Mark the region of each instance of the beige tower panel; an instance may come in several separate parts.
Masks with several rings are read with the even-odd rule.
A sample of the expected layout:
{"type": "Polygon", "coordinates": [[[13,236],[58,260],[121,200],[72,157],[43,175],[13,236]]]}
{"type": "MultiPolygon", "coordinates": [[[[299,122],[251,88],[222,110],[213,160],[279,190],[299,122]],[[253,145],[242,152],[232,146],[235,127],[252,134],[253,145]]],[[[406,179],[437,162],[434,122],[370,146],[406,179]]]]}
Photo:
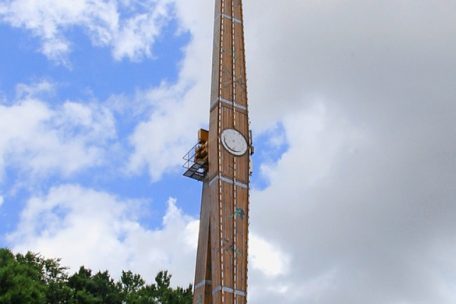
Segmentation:
{"type": "Polygon", "coordinates": [[[232,101],[233,97],[232,72],[233,73],[232,49],[233,47],[232,43],[231,20],[224,18],[222,18],[222,31],[224,34],[222,41],[221,57],[221,62],[220,66],[221,70],[220,77],[220,96],[227,100],[232,101]]]}
{"type": "MultiPolygon", "coordinates": [[[[243,106],[247,106],[247,101],[246,78],[245,70],[244,51],[244,47],[239,44],[243,41],[243,37],[236,37],[234,49],[234,55],[236,59],[234,65],[234,71],[235,99],[236,103],[243,106]]],[[[237,31],[241,32],[243,26],[235,22],[234,26],[237,31]]]]}
{"type": "Polygon", "coordinates": [[[221,20],[220,16],[221,8],[221,1],[215,0],[215,14],[214,31],[213,48],[212,63],[213,61],[212,68],[212,77],[211,94],[211,98],[210,103],[214,102],[218,98],[219,94],[220,67],[220,50],[221,28],[221,20]]]}
{"type": "Polygon", "coordinates": [[[242,1],[238,0],[233,0],[232,2],[233,10],[233,14],[234,18],[238,20],[242,20],[242,1]]]}
{"type": "Polygon", "coordinates": [[[218,146],[219,142],[218,135],[218,107],[215,107],[210,114],[210,125],[211,127],[209,131],[208,153],[209,161],[209,171],[207,176],[209,181],[216,175],[218,174],[219,170],[219,159],[218,146]]]}
{"type": "Polygon", "coordinates": [[[212,291],[212,287],[210,282],[212,277],[210,266],[211,265],[210,261],[211,259],[210,254],[211,246],[209,230],[210,206],[210,194],[209,196],[210,189],[206,183],[203,185],[203,199],[200,217],[199,241],[197,255],[198,257],[195,274],[195,286],[194,299],[196,299],[198,304],[212,304],[212,299],[211,295],[212,291]]]}
{"type": "Polygon", "coordinates": [[[249,216],[248,203],[248,191],[246,188],[239,186],[236,187],[237,197],[237,206],[244,211],[244,216],[236,216],[236,225],[237,227],[236,240],[239,251],[237,270],[238,289],[246,291],[247,281],[246,273],[245,269],[247,269],[248,237],[248,220],[249,216]]]}
{"type": "Polygon", "coordinates": [[[231,215],[233,212],[233,185],[222,181],[222,212],[221,212],[224,225],[223,236],[223,244],[221,252],[223,256],[224,263],[223,267],[224,275],[224,282],[223,286],[231,287],[233,284],[233,279],[232,275],[233,269],[232,253],[233,239],[234,238],[233,231],[233,220],[231,215]]]}

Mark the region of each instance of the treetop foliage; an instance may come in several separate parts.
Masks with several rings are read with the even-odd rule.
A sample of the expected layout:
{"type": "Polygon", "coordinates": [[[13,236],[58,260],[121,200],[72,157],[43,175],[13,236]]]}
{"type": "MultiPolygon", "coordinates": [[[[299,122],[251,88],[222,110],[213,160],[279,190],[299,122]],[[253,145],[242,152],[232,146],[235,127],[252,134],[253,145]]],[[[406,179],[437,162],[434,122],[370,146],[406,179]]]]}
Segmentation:
{"type": "Polygon", "coordinates": [[[186,288],[174,288],[170,287],[171,276],[166,270],[158,273],[153,284],[148,285],[141,276],[130,271],[123,271],[119,281],[114,280],[107,271],[94,273],[89,269],[81,266],[79,271],[70,276],[67,272],[67,268],[60,265],[60,259],[47,259],[37,254],[29,252],[25,255],[19,254],[13,254],[9,249],[0,249],[0,304],[191,304],[193,296],[191,284],[186,288]]]}

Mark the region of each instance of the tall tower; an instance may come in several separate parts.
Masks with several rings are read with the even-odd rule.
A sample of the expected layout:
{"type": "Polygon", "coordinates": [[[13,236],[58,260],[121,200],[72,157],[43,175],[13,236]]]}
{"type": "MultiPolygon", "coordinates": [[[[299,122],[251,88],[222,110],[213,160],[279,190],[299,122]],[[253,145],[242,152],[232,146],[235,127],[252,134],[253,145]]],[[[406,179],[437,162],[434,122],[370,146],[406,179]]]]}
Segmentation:
{"type": "Polygon", "coordinates": [[[209,131],[200,130],[198,144],[184,157],[187,161],[184,175],[203,182],[201,214],[194,289],[194,304],[215,304],[222,303],[245,304],[247,300],[247,276],[249,205],[250,157],[253,152],[249,125],[246,78],[242,0],[215,0],[215,16],[212,83],[210,109],[209,131]]]}

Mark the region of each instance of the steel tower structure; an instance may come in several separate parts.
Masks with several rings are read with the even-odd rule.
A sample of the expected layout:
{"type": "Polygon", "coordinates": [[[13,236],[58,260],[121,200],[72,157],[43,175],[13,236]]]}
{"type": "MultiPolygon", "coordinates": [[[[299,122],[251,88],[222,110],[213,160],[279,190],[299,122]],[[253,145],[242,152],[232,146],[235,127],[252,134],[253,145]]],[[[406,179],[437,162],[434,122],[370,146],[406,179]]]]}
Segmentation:
{"type": "Polygon", "coordinates": [[[187,155],[184,175],[203,182],[201,213],[194,287],[194,304],[209,304],[230,303],[243,304],[247,302],[248,227],[249,221],[249,187],[251,171],[250,157],[253,153],[249,124],[244,39],[242,0],[215,0],[215,15],[212,82],[210,108],[209,130],[199,130],[198,143],[187,155]]]}

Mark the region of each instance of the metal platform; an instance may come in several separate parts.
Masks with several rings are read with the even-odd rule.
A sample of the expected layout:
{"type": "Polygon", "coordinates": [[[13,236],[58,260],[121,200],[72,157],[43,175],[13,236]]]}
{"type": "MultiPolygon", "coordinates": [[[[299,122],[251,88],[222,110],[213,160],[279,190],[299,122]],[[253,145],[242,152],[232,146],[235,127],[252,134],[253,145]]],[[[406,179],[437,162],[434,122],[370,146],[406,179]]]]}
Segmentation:
{"type": "Polygon", "coordinates": [[[197,144],[182,158],[186,161],[183,166],[185,169],[184,176],[200,181],[202,181],[206,177],[208,165],[208,161],[207,157],[202,159],[197,157],[196,152],[201,148],[202,144],[197,144]]]}

